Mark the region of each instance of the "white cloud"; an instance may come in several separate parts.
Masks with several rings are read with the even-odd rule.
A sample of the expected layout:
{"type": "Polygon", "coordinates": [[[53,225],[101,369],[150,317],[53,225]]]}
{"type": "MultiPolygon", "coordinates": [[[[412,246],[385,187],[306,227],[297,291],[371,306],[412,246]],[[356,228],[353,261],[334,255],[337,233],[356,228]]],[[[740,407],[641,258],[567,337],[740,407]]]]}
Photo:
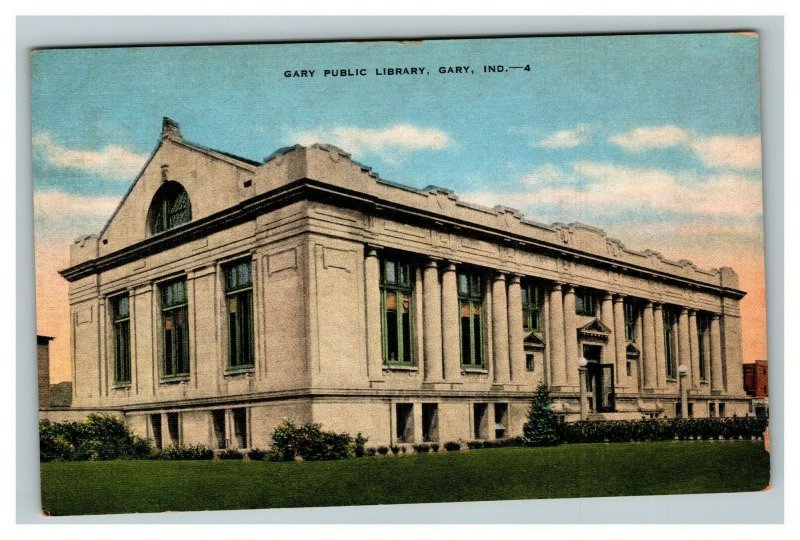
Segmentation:
{"type": "Polygon", "coordinates": [[[609,141],[630,152],[641,152],[653,149],[659,149],[679,146],[696,155],[706,167],[724,169],[758,169],[761,164],[761,140],[759,135],[747,136],[718,136],[704,137],[674,125],[652,127],[641,127],[610,137],[609,141]]]}
{"type": "Polygon", "coordinates": [[[580,185],[542,185],[537,189],[528,174],[520,180],[532,189],[510,193],[476,192],[465,194],[465,199],[489,206],[504,204],[524,210],[532,209],[532,219],[541,219],[541,214],[546,213],[560,220],[579,219],[586,222],[585,214],[591,217],[611,214],[615,217],[629,213],[638,215],[651,214],[654,222],[667,220],[673,215],[698,215],[710,218],[745,218],[759,215],[762,211],[761,184],[734,174],[715,174],[704,176],[674,173],[659,169],[644,169],[584,161],[572,164],[571,174],[583,181],[580,185]]]}
{"type": "Polygon", "coordinates": [[[110,217],[121,200],[120,196],[98,196],[70,194],[62,191],[53,190],[35,192],[33,197],[34,207],[34,213],[37,218],[50,220],[59,219],[67,219],[74,220],[90,218],[97,218],[106,219],[110,217]]]}
{"type": "Polygon", "coordinates": [[[377,129],[341,126],[328,129],[318,129],[296,134],[295,138],[300,144],[307,145],[315,143],[328,143],[333,144],[352,154],[358,154],[368,152],[380,155],[385,158],[390,158],[393,153],[427,150],[440,150],[452,144],[450,136],[443,131],[433,128],[420,127],[409,124],[396,124],[385,128],[377,129]]]}
{"type": "Polygon", "coordinates": [[[524,175],[520,178],[520,182],[524,184],[537,186],[561,183],[566,182],[570,180],[570,176],[561,168],[551,164],[545,164],[540,166],[536,169],[524,175]]]}
{"type": "Polygon", "coordinates": [[[562,148],[572,148],[589,142],[591,135],[591,126],[588,124],[580,124],[574,128],[560,131],[551,134],[534,145],[543,148],[553,149],[562,148]]]}
{"type": "Polygon", "coordinates": [[[721,136],[699,139],[694,139],[690,144],[692,150],[707,167],[717,168],[754,169],[759,168],[761,164],[761,138],[757,135],[749,137],[721,136]]]}
{"type": "Polygon", "coordinates": [[[99,151],[82,149],[71,149],[57,144],[49,133],[43,132],[33,136],[32,141],[34,151],[41,152],[44,158],[52,165],[59,168],[85,172],[113,178],[128,178],[139,173],[149,155],[135,153],[123,147],[115,145],[110,145],[99,151]]]}
{"type": "Polygon", "coordinates": [[[673,125],[667,125],[658,127],[639,127],[627,132],[610,137],[609,141],[619,146],[628,151],[635,152],[639,152],[651,149],[664,148],[685,144],[689,141],[691,137],[688,131],[673,125]]]}

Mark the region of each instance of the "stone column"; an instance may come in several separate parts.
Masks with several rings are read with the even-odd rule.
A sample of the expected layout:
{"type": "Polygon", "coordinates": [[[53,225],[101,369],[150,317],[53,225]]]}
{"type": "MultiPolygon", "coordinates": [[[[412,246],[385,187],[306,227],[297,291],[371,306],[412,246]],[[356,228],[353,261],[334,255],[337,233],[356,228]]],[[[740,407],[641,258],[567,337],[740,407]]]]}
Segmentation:
{"type": "Polygon", "coordinates": [[[382,351],[380,282],[380,262],[377,249],[368,246],[364,265],[365,271],[365,291],[367,354],[367,363],[369,380],[382,380],[383,355],[382,351]]]}
{"type": "Polygon", "coordinates": [[[504,384],[510,383],[509,343],[506,282],[506,275],[502,273],[496,273],[492,280],[492,327],[494,374],[495,383],[504,384]]]}
{"type": "Polygon", "coordinates": [[[581,355],[578,350],[577,335],[577,327],[575,307],[575,295],[573,286],[568,285],[564,294],[564,334],[565,342],[564,357],[565,369],[567,376],[567,383],[574,386],[578,386],[578,372],[575,367],[579,358],[581,355]]]}
{"type": "Polygon", "coordinates": [[[508,301],[507,305],[508,313],[508,327],[509,353],[511,368],[511,379],[513,380],[525,371],[524,335],[522,313],[522,307],[520,275],[512,275],[508,282],[508,301]]]}
{"type": "Polygon", "coordinates": [[[691,387],[694,374],[692,370],[692,361],[690,347],[688,308],[682,307],[678,319],[678,356],[677,360],[678,366],[684,365],[687,371],[683,382],[684,386],[691,387]]]}
{"type": "Polygon", "coordinates": [[[721,352],[722,348],[720,326],[720,315],[715,313],[711,317],[710,332],[711,373],[711,387],[712,391],[720,392],[724,392],[722,359],[721,352]]]}
{"type": "Polygon", "coordinates": [[[644,305],[643,312],[643,327],[642,331],[643,335],[642,352],[641,358],[643,365],[643,382],[644,388],[651,389],[656,387],[657,372],[656,365],[655,336],[655,328],[654,321],[653,304],[649,301],[644,305]]]}
{"type": "Polygon", "coordinates": [[[624,295],[618,294],[613,296],[613,326],[614,332],[613,339],[613,343],[609,342],[609,346],[613,346],[615,350],[616,362],[615,373],[616,371],[616,381],[619,385],[621,381],[625,381],[625,387],[631,383],[627,380],[627,375],[621,372],[625,368],[627,359],[626,350],[625,325],[624,316],[624,295]]]}
{"type": "Polygon", "coordinates": [[[460,332],[459,328],[460,320],[456,274],[456,267],[454,263],[445,263],[442,273],[441,304],[443,373],[444,379],[452,379],[460,373],[460,342],[459,338],[460,332]]]}
{"type": "Polygon", "coordinates": [[[664,326],[663,307],[661,303],[654,303],[654,335],[656,358],[656,379],[652,387],[662,386],[666,386],[666,361],[664,335],[664,326]]]}
{"type": "Polygon", "coordinates": [[[423,276],[424,302],[423,308],[425,316],[424,323],[425,380],[439,381],[443,378],[442,363],[441,303],[441,298],[438,274],[438,269],[436,261],[431,260],[426,265],[423,276]]]}
{"type": "Polygon", "coordinates": [[[689,328],[689,334],[691,361],[691,379],[690,384],[692,388],[700,388],[700,372],[698,330],[696,314],[696,310],[689,310],[688,314],[689,328]]]}
{"type": "Polygon", "coordinates": [[[556,282],[550,290],[549,313],[549,318],[550,338],[549,342],[551,367],[551,383],[555,386],[562,386],[566,384],[566,378],[564,352],[564,324],[562,290],[562,284],[556,282]]]}
{"type": "Polygon", "coordinates": [[[618,386],[620,382],[620,368],[623,361],[617,356],[616,343],[616,332],[614,321],[612,297],[611,293],[607,292],[602,297],[600,308],[600,321],[609,328],[611,332],[607,343],[603,348],[603,359],[605,363],[610,363],[614,364],[614,383],[618,386]]]}

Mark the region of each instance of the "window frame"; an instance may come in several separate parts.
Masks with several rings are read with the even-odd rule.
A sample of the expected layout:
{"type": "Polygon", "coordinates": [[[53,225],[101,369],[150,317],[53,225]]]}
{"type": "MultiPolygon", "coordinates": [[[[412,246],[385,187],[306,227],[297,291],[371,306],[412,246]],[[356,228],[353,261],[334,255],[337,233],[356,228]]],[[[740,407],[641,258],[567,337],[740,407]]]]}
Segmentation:
{"type": "Polygon", "coordinates": [[[416,365],[416,357],[414,349],[415,300],[414,296],[415,274],[415,267],[413,263],[397,255],[391,255],[380,258],[380,278],[379,286],[380,292],[382,356],[383,365],[387,367],[412,367],[416,365]],[[394,294],[395,316],[393,327],[390,330],[390,320],[389,298],[394,294]],[[407,315],[407,327],[406,329],[401,308],[407,295],[408,300],[407,315]],[[390,264],[394,266],[394,280],[388,278],[388,270],[390,264]],[[390,348],[392,342],[396,347],[396,358],[392,360],[390,348]]]}
{"type": "Polygon", "coordinates": [[[469,270],[459,270],[456,277],[457,295],[459,310],[459,328],[460,362],[463,370],[478,370],[482,371],[486,369],[485,341],[485,322],[484,311],[485,289],[483,275],[475,271],[469,270]],[[468,326],[470,334],[468,338],[469,344],[469,360],[465,363],[464,338],[464,308],[467,307],[469,322],[468,326]]]}
{"type": "Polygon", "coordinates": [[[668,307],[664,306],[662,310],[664,333],[663,337],[664,341],[665,374],[668,381],[675,381],[677,378],[677,339],[676,331],[677,317],[674,311],[668,307]]]}
{"type": "Polygon", "coordinates": [[[166,181],[155,194],[151,203],[148,227],[151,235],[157,235],[191,222],[192,218],[192,212],[191,201],[187,191],[183,185],[175,181],[166,181]],[[179,200],[186,205],[178,211],[175,207],[179,200]]]}
{"type": "Polygon", "coordinates": [[[638,307],[635,301],[627,299],[623,299],[623,320],[624,336],[627,343],[636,343],[636,327],[638,316],[638,307]]]}
{"type": "Polygon", "coordinates": [[[111,310],[112,329],[114,345],[114,383],[116,387],[123,387],[130,386],[132,379],[132,366],[130,332],[130,297],[128,293],[123,293],[110,298],[111,310]],[[120,309],[120,305],[124,299],[126,307],[126,311],[123,315],[120,309]]]}
{"type": "Polygon", "coordinates": [[[161,379],[166,381],[188,379],[191,373],[190,359],[188,293],[188,283],[186,277],[181,277],[159,284],[159,293],[161,320],[161,341],[162,351],[161,358],[162,362],[161,379]],[[168,358],[167,316],[182,315],[183,323],[181,339],[182,350],[185,364],[185,370],[180,371],[181,358],[178,357],[177,340],[170,344],[170,349],[173,354],[168,358]],[[167,305],[167,289],[182,283],[183,298],[181,302],[175,302],[167,305]]]}
{"type": "Polygon", "coordinates": [[[597,313],[597,304],[594,293],[590,289],[582,288],[577,288],[574,293],[575,295],[575,313],[578,315],[596,317],[597,313]]]}
{"type": "Polygon", "coordinates": [[[524,280],[521,285],[521,298],[522,306],[523,330],[527,332],[542,332],[542,327],[543,293],[544,289],[540,283],[532,280],[524,280]]]}
{"type": "Polygon", "coordinates": [[[254,294],[253,265],[251,259],[240,259],[222,265],[222,271],[225,297],[224,302],[227,333],[227,354],[226,371],[230,372],[249,371],[255,368],[255,353],[254,294]],[[247,267],[246,280],[241,280],[239,269],[247,267]],[[246,319],[240,316],[242,312],[240,306],[248,306],[244,312],[248,315],[246,319]],[[249,353],[249,358],[244,358],[245,354],[241,351],[246,348],[249,353]],[[231,306],[234,301],[235,312],[231,313],[231,306]],[[232,313],[236,316],[232,324],[231,317],[232,313]],[[241,337],[246,331],[247,337],[241,337]]]}

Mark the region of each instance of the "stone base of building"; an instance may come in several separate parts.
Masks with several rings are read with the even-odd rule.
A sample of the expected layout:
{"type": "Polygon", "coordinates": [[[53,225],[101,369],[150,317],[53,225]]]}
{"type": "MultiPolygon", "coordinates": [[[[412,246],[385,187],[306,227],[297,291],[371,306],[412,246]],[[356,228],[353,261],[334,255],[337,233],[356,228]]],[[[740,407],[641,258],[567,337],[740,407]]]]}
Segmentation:
{"type": "MultiPolygon", "coordinates": [[[[353,436],[359,433],[368,438],[367,446],[479,440],[489,440],[521,436],[531,403],[530,397],[493,396],[482,398],[444,397],[426,398],[376,396],[372,397],[341,396],[306,397],[197,406],[190,403],[172,403],[168,408],[156,405],[120,410],[82,409],[43,409],[39,418],[57,422],[78,421],[93,413],[111,414],[121,417],[135,434],[152,440],[157,448],[179,445],[204,445],[215,449],[230,448],[269,448],[274,428],[287,419],[297,424],[317,422],[325,431],[346,432],[353,436]]],[[[612,410],[588,409],[587,420],[637,420],[645,418],[673,418],[680,415],[679,395],[643,396],[617,396],[612,410]]],[[[746,416],[750,411],[750,399],[709,397],[689,399],[690,416],[699,418],[713,416],[746,416]]],[[[560,420],[569,422],[580,420],[579,398],[576,394],[553,395],[554,411],[560,420]]]]}

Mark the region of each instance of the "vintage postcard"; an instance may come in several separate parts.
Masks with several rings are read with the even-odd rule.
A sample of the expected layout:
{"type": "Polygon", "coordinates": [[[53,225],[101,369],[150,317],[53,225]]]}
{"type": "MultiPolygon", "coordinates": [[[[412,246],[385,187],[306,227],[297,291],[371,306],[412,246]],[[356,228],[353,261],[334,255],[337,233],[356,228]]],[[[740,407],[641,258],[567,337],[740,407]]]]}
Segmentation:
{"type": "Polygon", "coordinates": [[[758,34],[718,33],[54,49],[32,51],[32,114],[42,497],[43,513],[65,515],[759,491],[769,487],[768,407],[758,34]]]}

